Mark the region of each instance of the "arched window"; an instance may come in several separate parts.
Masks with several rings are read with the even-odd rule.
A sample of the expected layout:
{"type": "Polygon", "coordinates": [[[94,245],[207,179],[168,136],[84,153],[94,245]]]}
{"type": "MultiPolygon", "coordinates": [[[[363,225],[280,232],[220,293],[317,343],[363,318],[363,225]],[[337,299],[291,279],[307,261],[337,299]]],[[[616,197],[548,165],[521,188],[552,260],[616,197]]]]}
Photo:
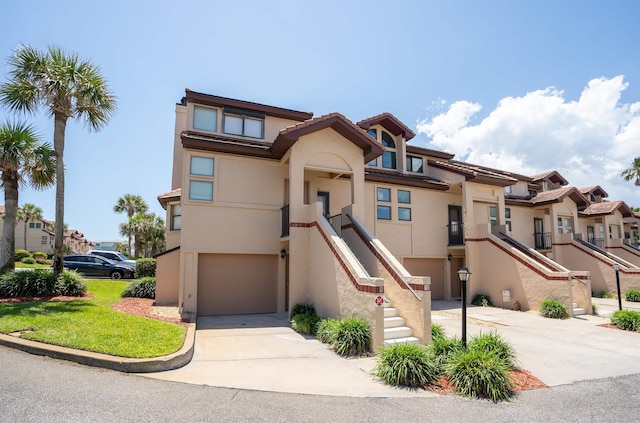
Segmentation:
{"type": "MultiPolygon", "coordinates": [[[[377,130],[375,129],[369,129],[366,133],[374,139],[377,140],[377,130]]],[[[366,165],[373,166],[377,166],[377,158],[376,158],[372,160],[366,165]]]]}
{"type": "Polygon", "coordinates": [[[394,141],[391,135],[384,131],[382,131],[382,145],[387,149],[382,157],[382,167],[390,169],[396,169],[396,146],[394,141]]]}

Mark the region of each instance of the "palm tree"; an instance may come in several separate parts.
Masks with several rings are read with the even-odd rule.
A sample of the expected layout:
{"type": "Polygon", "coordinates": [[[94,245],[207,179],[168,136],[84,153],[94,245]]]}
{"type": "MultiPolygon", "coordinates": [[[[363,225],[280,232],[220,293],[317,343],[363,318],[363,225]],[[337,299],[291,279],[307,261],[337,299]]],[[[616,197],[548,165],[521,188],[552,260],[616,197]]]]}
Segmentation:
{"type": "Polygon", "coordinates": [[[29,185],[36,189],[43,189],[55,183],[56,167],[56,158],[50,144],[41,143],[33,127],[20,122],[8,122],[0,126],[0,169],[4,196],[5,212],[3,226],[3,235],[0,245],[0,273],[15,268],[15,235],[16,219],[18,208],[18,188],[24,184],[29,185]]]}
{"type": "MultiPolygon", "coordinates": [[[[130,241],[131,237],[135,234],[135,229],[131,221],[126,221],[128,222],[122,223],[119,225],[120,233],[121,235],[127,237],[130,241]]],[[[131,243],[129,240],[128,249],[128,257],[134,257],[130,254],[131,248],[131,243]]]]}
{"type": "Polygon", "coordinates": [[[115,111],[116,105],[116,98],[108,86],[99,69],[88,61],[81,60],[75,52],[66,52],[59,48],[51,46],[44,52],[26,45],[20,45],[8,60],[8,81],[0,84],[0,103],[12,111],[35,113],[39,107],[44,107],[54,119],[54,145],[56,160],[56,173],[55,250],[54,269],[59,275],[62,270],[63,255],[64,189],[64,152],[66,123],[69,118],[82,121],[91,130],[98,130],[105,126],[115,111]]]}
{"type": "Polygon", "coordinates": [[[165,243],[165,221],[154,213],[146,215],[146,223],[143,228],[142,239],[143,249],[145,253],[145,256],[153,256],[164,249],[165,243]]]}
{"type": "MultiPolygon", "coordinates": [[[[114,206],[114,212],[120,213],[126,212],[129,222],[133,216],[137,213],[144,213],[148,210],[148,206],[141,196],[137,195],[127,194],[122,197],[118,199],[117,203],[114,206]]],[[[128,256],[131,257],[131,236],[134,235],[132,231],[128,236],[128,256]]]]}
{"type": "Polygon", "coordinates": [[[628,168],[622,171],[620,175],[625,181],[630,181],[635,178],[635,185],[640,185],[640,157],[636,157],[633,161],[631,167],[628,168]]]}
{"type": "Polygon", "coordinates": [[[17,214],[17,219],[23,221],[24,221],[24,249],[27,250],[27,228],[29,222],[42,219],[42,209],[33,204],[29,203],[25,203],[23,206],[18,209],[17,214]]]}

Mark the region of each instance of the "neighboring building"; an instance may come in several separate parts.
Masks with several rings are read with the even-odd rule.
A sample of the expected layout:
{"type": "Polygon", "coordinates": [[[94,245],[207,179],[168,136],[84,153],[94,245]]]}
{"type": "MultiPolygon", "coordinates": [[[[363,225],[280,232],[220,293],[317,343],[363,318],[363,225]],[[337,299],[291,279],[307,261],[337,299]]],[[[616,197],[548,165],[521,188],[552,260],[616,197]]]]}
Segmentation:
{"type": "MultiPolygon", "coordinates": [[[[49,254],[53,254],[55,237],[54,228],[54,222],[43,219],[27,222],[26,235],[26,246],[25,243],[25,222],[17,220],[15,232],[15,249],[25,249],[31,252],[43,252],[49,254]]],[[[85,238],[83,234],[73,229],[65,231],[63,242],[69,249],[69,251],[76,253],[84,253],[93,247],[93,243],[85,238]]],[[[4,217],[4,206],[0,206],[0,214],[4,217]]],[[[0,238],[2,235],[2,225],[0,225],[0,238]]]]}
{"type": "MultiPolygon", "coordinates": [[[[601,224],[609,236],[603,248],[630,248],[621,241],[631,224],[628,207],[623,202],[603,210],[604,190],[591,187],[584,192],[567,186],[567,181],[555,170],[531,177],[457,161],[452,154],[409,145],[414,133],[389,112],[353,123],[337,112],[315,118],[308,113],[188,91],[176,108],[172,190],[157,197],[167,212],[166,252],[158,256],[156,302],[178,304],[181,312],[202,315],[285,312],[296,303],[311,302],[322,316],[362,315],[373,325],[375,346],[407,332],[392,325],[408,326],[420,343],[430,340],[430,300],[459,298],[461,294],[457,271],[465,265],[472,272],[469,294],[488,293],[496,304],[512,308],[516,300],[524,310],[537,307],[541,301],[552,296],[564,302],[569,312],[591,311],[591,283],[608,287],[611,265],[619,258],[608,252],[591,250],[590,231],[601,224]],[[384,319],[384,311],[373,303],[378,295],[385,295],[405,320],[384,319]]],[[[640,285],[640,270],[628,260],[623,266],[628,286],[640,285]]]]}
{"type": "Polygon", "coordinates": [[[121,244],[126,243],[126,241],[112,240],[102,240],[100,241],[96,241],[94,242],[95,246],[94,248],[98,250],[111,251],[116,251],[116,244],[121,244]]]}

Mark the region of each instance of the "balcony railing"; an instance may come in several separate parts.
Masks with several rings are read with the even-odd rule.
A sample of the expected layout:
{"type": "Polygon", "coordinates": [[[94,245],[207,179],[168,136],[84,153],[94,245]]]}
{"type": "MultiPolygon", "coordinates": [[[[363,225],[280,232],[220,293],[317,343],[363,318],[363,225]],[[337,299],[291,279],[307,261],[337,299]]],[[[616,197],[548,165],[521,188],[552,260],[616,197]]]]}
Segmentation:
{"type": "Polygon", "coordinates": [[[451,222],[448,226],[448,242],[449,246],[464,245],[464,231],[462,222],[451,222]]]}
{"type": "Polygon", "coordinates": [[[601,249],[604,249],[605,239],[603,238],[589,238],[588,241],[591,244],[596,246],[601,249]]]}
{"type": "Polygon", "coordinates": [[[534,242],[536,250],[547,250],[551,249],[552,242],[551,241],[551,232],[535,232],[534,235],[534,242]]]}
{"type": "Polygon", "coordinates": [[[289,204],[285,205],[281,208],[281,237],[284,237],[289,236],[289,204]]]}

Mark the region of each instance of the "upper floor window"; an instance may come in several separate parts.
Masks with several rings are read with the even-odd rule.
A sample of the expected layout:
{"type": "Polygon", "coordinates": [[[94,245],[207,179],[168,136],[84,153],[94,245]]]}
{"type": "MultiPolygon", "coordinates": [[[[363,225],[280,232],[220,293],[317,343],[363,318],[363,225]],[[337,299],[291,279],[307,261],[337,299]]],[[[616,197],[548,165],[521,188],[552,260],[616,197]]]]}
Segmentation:
{"type": "Polygon", "coordinates": [[[506,186],[504,189],[505,194],[511,194],[512,192],[512,187],[510,186],[506,186]]]}
{"type": "Polygon", "coordinates": [[[558,217],[557,220],[557,229],[559,234],[566,233],[572,233],[572,218],[570,217],[558,217]]]}
{"type": "Polygon", "coordinates": [[[505,208],[505,224],[509,232],[510,231],[512,230],[511,219],[511,209],[509,208],[505,208]]]}
{"type": "MultiPolygon", "coordinates": [[[[374,139],[377,140],[377,130],[375,129],[369,129],[366,133],[374,139]]],[[[373,166],[377,166],[378,160],[376,157],[375,159],[371,160],[367,165],[373,166]]]]}
{"type": "Polygon", "coordinates": [[[491,225],[491,226],[495,226],[498,224],[497,215],[497,207],[495,206],[489,206],[489,221],[491,225]]]}
{"type": "Polygon", "coordinates": [[[29,222],[29,228],[33,228],[40,229],[41,227],[41,222],[29,222]]]}
{"type": "Polygon", "coordinates": [[[546,190],[554,190],[554,184],[550,181],[546,181],[546,190]]]}
{"type": "Polygon", "coordinates": [[[180,230],[181,228],[181,205],[177,204],[173,204],[175,205],[171,205],[171,215],[170,230],[180,230]]]}
{"type": "Polygon", "coordinates": [[[379,201],[390,202],[391,200],[391,192],[389,188],[385,188],[379,187],[377,189],[377,200],[379,201]]]}
{"type": "Polygon", "coordinates": [[[224,127],[223,132],[227,134],[237,135],[255,138],[264,138],[264,119],[237,114],[225,113],[224,116],[224,127]]]}
{"type": "Polygon", "coordinates": [[[415,156],[409,156],[409,154],[406,158],[406,170],[412,172],[419,173],[423,173],[423,160],[421,157],[415,156]]]}
{"type": "Polygon", "coordinates": [[[397,169],[396,160],[396,146],[394,141],[390,134],[382,130],[382,135],[381,140],[383,146],[387,148],[387,151],[384,152],[382,158],[382,167],[390,169],[397,169]]]}
{"type": "Polygon", "coordinates": [[[212,108],[196,106],[194,107],[193,124],[193,128],[196,129],[209,131],[213,132],[217,132],[217,110],[212,108]]]}
{"type": "Polygon", "coordinates": [[[189,200],[212,201],[213,199],[213,187],[214,165],[214,159],[208,157],[192,156],[190,164],[190,173],[191,177],[189,181],[189,200]]]}

